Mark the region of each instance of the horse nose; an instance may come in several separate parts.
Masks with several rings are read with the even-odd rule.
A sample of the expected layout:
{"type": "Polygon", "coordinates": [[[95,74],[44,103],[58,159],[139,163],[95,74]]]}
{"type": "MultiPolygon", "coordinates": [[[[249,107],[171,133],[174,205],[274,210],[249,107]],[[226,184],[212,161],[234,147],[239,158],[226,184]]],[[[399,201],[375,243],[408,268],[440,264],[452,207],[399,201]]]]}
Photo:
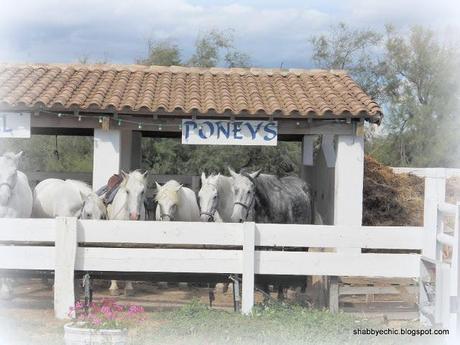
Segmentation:
{"type": "Polygon", "coordinates": [[[139,220],[140,218],[140,214],[136,213],[130,213],[130,220],[139,220]]]}
{"type": "Polygon", "coordinates": [[[213,222],[213,219],[210,217],[209,216],[207,222],[213,222]]]}
{"type": "Polygon", "coordinates": [[[243,219],[239,219],[239,223],[243,223],[243,219]]]}

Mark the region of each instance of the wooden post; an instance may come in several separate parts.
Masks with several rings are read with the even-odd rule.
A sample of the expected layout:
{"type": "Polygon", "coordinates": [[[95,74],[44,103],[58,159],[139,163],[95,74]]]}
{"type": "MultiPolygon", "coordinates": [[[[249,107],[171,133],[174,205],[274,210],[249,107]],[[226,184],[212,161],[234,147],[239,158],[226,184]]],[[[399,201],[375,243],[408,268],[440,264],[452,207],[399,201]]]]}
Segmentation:
{"type": "Polygon", "coordinates": [[[438,221],[438,204],[445,201],[445,172],[441,169],[433,168],[429,173],[425,179],[424,215],[424,245],[422,253],[424,256],[434,260],[438,260],[442,259],[442,246],[437,243],[437,235],[439,226],[438,221]]]}
{"type": "Polygon", "coordinates": [[[455,223],[454,244],[452,249],[452,253],[451,280],[451,292],[450,296],[453,296],[450,305],[453,304],[454,306],[450,312],[451,312],[450,324],[455,336],[459,337],[460,329],[460,263],[460,202],[457,202],[456,207],[455,223]]]}
{"type": "Polygon", "coordinates": [[[131,152],[131,156],[130,169],[137,169],[141,168],[142,158],[142,133],[138,131],[133,131],[132,134],[131,152]]]}
{"type": "MultiPolygon", "coordinates": [[[[337,142],[334,184],[335,188],[334,193],[334,225],[339,225],[362,226],[362,221],[363,186],[364,172],[364,139],[362,136],[346,135],[338,135],[337,142]]],[[[329,307],[332,312],[337,312],[339,309],[339,298],[338,277],[331,277],[329,284],[329,307]]],[[[355,254],[362,252],[360,248],[337,248],[337,252],[355,254]]]]}
{"type": "Polygon", "coordinates": [[[329,278],[329,309],[331,313],[338,313],[339,309],[339,294],[338,277],[336,276],[332,276],[330,277],[329,278]]]}
{"type": "Polygon", "coordinates": [[[54,303],[55,317],[59,319],[64,319],[68,318],[69,308],[73,306],[75,302],[74,279],[74,274],[77,245],[77,218],[59,217],[56,221],[55,259],[55,272],[54,295],[54,303]]]}
{"type": "Polygon", "coordinates": [[[245,222],[243,228],[243,258],[242,281],[242,308],[241,310],[243,314],[248,314],[252,313],[252,309],[254,305],[254,290],[255,268],[255,236],[256,226],[254,222],[245,222]]]}

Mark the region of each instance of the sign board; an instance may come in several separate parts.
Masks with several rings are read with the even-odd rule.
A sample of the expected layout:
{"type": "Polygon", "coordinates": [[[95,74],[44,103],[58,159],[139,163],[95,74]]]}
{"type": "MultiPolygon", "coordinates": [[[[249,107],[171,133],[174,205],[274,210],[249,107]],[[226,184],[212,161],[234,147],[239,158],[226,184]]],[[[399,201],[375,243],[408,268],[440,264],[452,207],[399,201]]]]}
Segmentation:
{"type": "Polygon", "coordinates": [[[273,146],[277,146],[278,129],[277,121],[266,121],[242,120],[238,121],[218,120],[182,120],[182,144],[209,145],[252,145],[273,146]]]}
{"type": "Polygon", "coordinates": [[[31,134],[30,125],[31,120],[30,113],[10,113],[0,112],[0,138],[30,138],[31,134]]]}

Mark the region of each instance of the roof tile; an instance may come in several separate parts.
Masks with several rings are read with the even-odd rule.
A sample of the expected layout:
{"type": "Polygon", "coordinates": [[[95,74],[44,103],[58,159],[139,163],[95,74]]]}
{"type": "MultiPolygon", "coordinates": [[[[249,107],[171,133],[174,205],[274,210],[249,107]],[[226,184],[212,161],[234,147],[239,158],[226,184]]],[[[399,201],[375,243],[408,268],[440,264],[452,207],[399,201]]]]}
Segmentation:
{"type": "Polygon", "coordinates": [[[65,65],[61,64],[25,65],[3,64],[0,68],[0,104],[4,107],[19,107],[34,108],[38,106],[49,109],[77,107],[83,110],[90,108],[102,111],[106,110],[122,112],[126,110],[147,114],[159,112],[168,113],[178,112],[206,114],[210,112],[252,115],[276,115],[313,117],[344,118],[352,116],[365,118],[374,122],[379,122],[382,116],[381,108],[343,71],[333,71],[292,69],[288,70],[255,68],[248,69],[238,68],[213,68],[145,66],[131,65],[65,65]]]}

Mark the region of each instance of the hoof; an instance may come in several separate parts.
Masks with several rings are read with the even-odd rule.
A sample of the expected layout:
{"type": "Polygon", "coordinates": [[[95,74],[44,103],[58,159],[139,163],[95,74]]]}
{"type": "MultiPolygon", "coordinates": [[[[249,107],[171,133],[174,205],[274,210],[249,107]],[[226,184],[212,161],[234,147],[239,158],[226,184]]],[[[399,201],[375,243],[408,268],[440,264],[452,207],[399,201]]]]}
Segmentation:
{"type": "Polygon", "coordinates": [[[130,297],[134,296],[134,289],[125,289],[124,291],[124,295],[128,297],[130,297]]]}
{"type": "Polygon", "coordinates": [[[119,289],[109,289],[109,292],[111,296],[117,296],[121,295],[121,293],[119,289]]]}

